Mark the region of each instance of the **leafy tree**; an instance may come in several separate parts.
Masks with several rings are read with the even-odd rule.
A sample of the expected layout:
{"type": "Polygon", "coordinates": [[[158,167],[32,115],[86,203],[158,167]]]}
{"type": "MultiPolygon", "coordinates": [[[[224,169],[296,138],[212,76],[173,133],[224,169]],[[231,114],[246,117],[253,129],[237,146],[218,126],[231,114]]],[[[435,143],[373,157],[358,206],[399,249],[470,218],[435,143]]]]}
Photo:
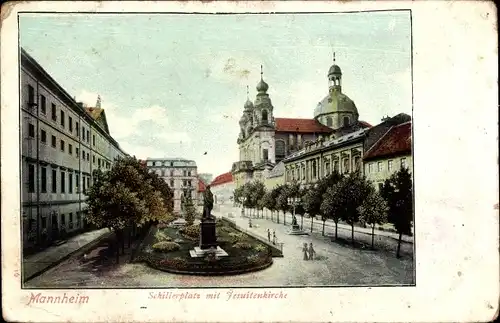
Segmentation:
{"type": "Polygon", "coordinates": [[[282,193],[285,188],[285,186],[283,185],[277,185],[273,190],[273,196],[275,200],[275,207],[277,218],[277,223],[279,223],[279,211],[282,210],[283,204],[283,202],[282,193]]]}
{"type": "Polygon", "coordinates": [[[254,206],[254,201],[252,198],[252,186],[253,186],[251,182],[248,182],[243,185],[243,205],[245,208],[252,209],[254,206]]]}
{"type": "Polygon", "coordinates": [[[321,211],[324,216],[333,220],[335,224],[335,239],[339,238],[338,237],[338,221],[342,218],[343,206],[341,203],[340,199],[336,198],[341,185],[337,184],[335,186],[328,188],[326,192],[323,195],[323,200],[320,207],[321,211]]]}
{"type": "Polygon", "coordinates": [[[400,255],[400,251],[402,236],[404,234],[411,234],[411,230],[413,217],[413,204],[412,181],[411,174],[407,168],[401,168],[398,172],[394,173],[389,180],[385,182],[382,191],[382,195],[386,200],[389,207],[389,219],[394,225],[399,234],[398,245],[396,255],[399,259],[400,255]]]}
{"type": "Polygon", "coordinates": [[[319,194],[319,185],[316,184],[315,186],[310,186],[307,190],[302,200],[304,209],[310,215],[311,219],[311,224],[310,231],[313,232],[313,224],[315,216],[321,213],[320,207],[321,205],[321,194],[319,194]]]}
{"type": "Polygon", "coordinates": [[[316,190],[317,194],[322,197],[319,208],[321,216],[322,224],[322,234],[324,237],[325,231],[325,226],[326,220],[330,218],[334,221],[336,226],[335,231],[335,237],[337,240],[338,223],[340,216],[340,212],[336,209],[335,202],[335,194],[332,190],[343,178],[342,174],[341,176],[336,170],[327,176],[321,179],[318,183],[316,190]]]}
{"type": "Polygon", "coordinates": [[[233,200],[234,200],[236,204],[240,205],[242,204],[243,190],[243,186],[241,186],[237,188],[233,191],[233,200]]]}
{"type": "Polygon", "coordinates": [[[283,223],[285,226],[286,222],[286,213],[289,209],[290,207],[288,203],[289,191],[289,185],[285,184],[280,186],[279,194],[277,197],[276,204],[279,211],[280,209],[283,213],[283,223]]]}
{"type": "Polygon", "coordinates": [[[187,196],[185,200],[185,219],[188,226],[189,224],[189,226],[193,224],[196,216],[196,209],[190,196],[187,196]]]}
{"type": "Polygon", "coordinates": [[[381,196],[378,192],[372,191],[366,198],[358,209],[360,216],[361,222],[370,224],[372,228],[372,235],[371,248],[374,249],[374,232],[376,224],[384,224],[387,220],[387,213],[389,209],[385,200],[381,196]]]}
{"type": "Polygon", "coordinates": [[[266,192],[265,185],[260,181],[256,181],[251,184],[251,190],[250,197],[251,195],[252,204],[258,211],[262,211],[263,207],[263,203],[262,200],[266,192]]]}
{"type": "Polygon", "coordinates": [[[272,195],[272,190],[270,191],[266,191],[266,192],[261,200],[261,206],[272,212],[272,211],[274,208],[275,200],[272,195]]]}

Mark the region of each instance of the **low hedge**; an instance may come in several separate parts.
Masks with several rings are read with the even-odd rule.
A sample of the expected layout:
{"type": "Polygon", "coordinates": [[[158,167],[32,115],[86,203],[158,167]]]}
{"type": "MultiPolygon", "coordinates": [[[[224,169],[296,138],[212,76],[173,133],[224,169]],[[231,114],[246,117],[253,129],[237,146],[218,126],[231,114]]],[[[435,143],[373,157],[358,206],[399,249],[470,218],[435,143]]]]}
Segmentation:
{"type": "Polygon", "coordinates": [[[166,252],[175,251],[180,249],[180,245],[174,242],[168,241],[163,241],[153,244],[152,248],[157,251],[166,252]]]}
{"type": "Polygon", "coordinates": [[[252,245],[250,243],[244,242],[238,242],[233,245],[234,248],[238,248],[246,250],[252,249],[252,245]]]}

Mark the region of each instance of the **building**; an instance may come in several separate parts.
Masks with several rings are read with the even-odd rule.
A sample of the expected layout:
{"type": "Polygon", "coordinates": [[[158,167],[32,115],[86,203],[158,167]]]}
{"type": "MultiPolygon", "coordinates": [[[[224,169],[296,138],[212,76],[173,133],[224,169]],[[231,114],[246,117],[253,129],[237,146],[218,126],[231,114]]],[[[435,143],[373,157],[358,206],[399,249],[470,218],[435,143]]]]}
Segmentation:
{"type": "Polygon", "coordinates": [[[390,178],[395,172],[404,167],[409,169],[410,173],[413,173],[412,152],[411,120],[400,124],[391,126],[389,130],[364,154],[364,172],[367,179],[373,182],[377,189],[380,189],[386,179],[390,178]]]}
{"type": "Polygon", "coordinates": [[[226,204],[231,203],[232,205],[233,195],[234,190],[236,187],[231,172],[227,172],[220,175],[215,178],[210,184],[211,191],[214,196],[214,204],[226,204]]]}
{"type": "Polygon", "coordinates": [[[199,173],[198,175],[200,179],[202,179],[204,183],[208,183],[212,182],[213,178],[213,175],[209,173],[199,173]]]}
{"type": "Polygon", "coordinates": [[[272,169],[291,155],[315,144],[320,140],[332,140],[371,127],[366,122],[358,120],[359,114],[355,103],[346,95],[342,91],[342,72],[339,66],[335,64],[335,58],[334,63],[328,71],[328,94],[315,106],[313,119],[280,118],[274,118],[274,108],[268,93],[269,85],[264,81],[261,70],[261,79],[256,88],[258,93],[254,102],[250,101],[248,97],[244,107],[243,114],[239,122],[240,126],[240,133],[237,141],[240,153],[239,161],[233,163],[232,170],[237,188],[250,180],[261,180],[266,181],[271,173],[275,175],[280,171],[272,172],[272,169]]]}
{"type": "Polygon", "coordinates": [[[197,166],[195,161],[181,158],[146,158],[146,165],[149,171],[155,172],[169,185],[173,192],[174,202],[174,212],[179,213],[181,210],[181,204],[182,198],[188,196],[195,200],[197,197],[198,181],[197,166]]]}
{"type": "Polygon", "coordinates": [[[206,190],[206,185],[203,179],[199,177],[198,178],[197,201],[197,205],[203,205],[204,197],[204,193],[206,190]]]}
{"type": "Polygon", "coordinates": [[[105,112],[100,106],[100,98],[97,99],[96,107],[90,108],[74,100],[25,50],[21,49],[20,96],[21,131],[21,190],[23,229],[23,248],[28,249],[38,245],[43,246],[83,229],[85,225],[86,203],[85,190],[92,185],[92,174],[95,169],[109,170],[113,162],[117,157],[126,155],[111,135],[107,124],[105,112]]]}

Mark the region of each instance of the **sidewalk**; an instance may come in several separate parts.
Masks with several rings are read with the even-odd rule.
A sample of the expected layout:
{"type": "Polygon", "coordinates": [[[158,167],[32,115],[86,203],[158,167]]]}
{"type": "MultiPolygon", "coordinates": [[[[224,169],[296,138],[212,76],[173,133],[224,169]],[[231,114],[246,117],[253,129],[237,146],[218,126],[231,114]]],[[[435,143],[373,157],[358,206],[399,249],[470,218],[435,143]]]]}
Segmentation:
{"type": "Polygon", "coordinates": [[[23,282],[24,282],[43,272],[64,260],[85,247],[93,245],[93,243],[103,238],[111,233],[108,228],[87,232],[68,239],[64,244],[50,247],[42,251],[27,257],[23,259],[23,282]]]}
{"type": "MultiPolygon", "coordinates": [[[[235,216],[240,216],[241,212],[241,208],[234,207],[231,205],[218,205],[220,214],[227,216],[227,213],[231,213],[235,216]]],[[[374,233],[377,236],[383,236],[392,238],[398,241],[399,237],[399,234],[393,232],[387,231],[382,231],[375,228],[374,233]]],[[[366,228],[354,226],[354,232],[370,235],[372,234],[372,229],[368,227],[366,228]]],[[[308,232],[311,224],[311,218],[304,217],[303,224],[303,229],[308,232]]],[[[338,223],[338,230],[347,230],[351,231],[351,226],[346,224],[338,223]]],[[[402,241],[409,243],[413,243],[413,237],[405,235],[402,235],[402,241]]],[[[331,220],[327,220],[324,227],[335,228],[335,223],[331,220]]],[[[292,221],[292,215],[288,212],[286,215],[286,222],[289,226],[292,221]]],[[[314,226],[323,224],[322,220],[314,219],[314,226]]],[[[279,218],[281,223],[283,222],[283,214],[280,210],[279,218]]],[[[297,221],[300,226],[301,220],[301,216],[296,214],[297,221]]],[[[267,217],[270,219],[270,211],[267,211],[268,213],[267,217]]],[[[274,221],[276,221],[276,215],[273,216],[274,221]]]]}

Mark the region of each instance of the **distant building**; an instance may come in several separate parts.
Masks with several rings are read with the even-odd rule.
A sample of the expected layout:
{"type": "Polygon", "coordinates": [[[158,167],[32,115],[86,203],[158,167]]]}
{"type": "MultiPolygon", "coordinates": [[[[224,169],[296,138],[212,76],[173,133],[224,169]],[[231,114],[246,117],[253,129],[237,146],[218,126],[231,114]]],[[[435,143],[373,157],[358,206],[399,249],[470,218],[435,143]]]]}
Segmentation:
{"type": "Polygon", "coordinates": [[[25,50],[21,49],[20,94],[21,126],[21,186],[23,242],[24,249],[40,245],[48,245],[51,241],[58,240],[84,228],[87,209],[85,190],[93,184],[93,171],[97,169],[109,170],[116,158],[126,155],[110,134],[104,109],[100,107],[101,102],[99,96],[95,107],[85,107],[73,99],[25,50]]]}
{"type": "Polygon", "coordinates": [[[232,204],[233,194],[235,187],[235,183],[232,176],[231,172],[227,172],[220,175],[215,178],[210,184],[211,191],[214,196],[214,204],[232,204]]]}
{"type": "Polygon", "coordinates": [[[146,163],[148,170],[155,172],[169,185],[173,192],[174,200],[174,212],[179,213],[181,210],[181,202],[183,197],[189,196],[194,200],[197,198],[198,182],[197,166],[195,162],[196,161],[179,158],[147,158],[146,163]]]}
{"type": "MultiPolygon", "coordinates": [[[[366,122],[358,120],[359,114],[356,106],[352,100],[341,91],[342,73],[340,67],[336,65],[334,59],[334,63],[330,68],[327,75],[328,79],[328,94],[315,106],[313,119],[275,118],[273,114],[274,108],[267,92],[269,87],[263,79],[261,70],[261,79],[256,88],[257,94],[254,102],[250,101],[248,97],[243,110],[243,114],[239,122],[240,132],[237,142],[239,146],[240,154],[239,161],[234,162],[231,170],[237,188],[249,181],[256,180],[267,181],[272,169],[295,153],[313,145],[320,140],[333,140],[370,127],[366,122]]],[[[311,159],[310,171],[312,176],[312,167],[314,163],[311,159]]],[[[321,162],[316,160],[317,168],[321,162]]]]}
{"type": "Polygon", "coordinates": [[[199,173],[198,176],[202,179],[204,183],[208,183],[212,182],[213,178],[213,175],[209,173],[199,173]]]}
{"type": "Polygon", "coordinates": [[[203,205],[204,197],[204,193],[206,189],[206,185],[203,179],[199,177],[198,179],[197,200],[197,204],[199,205],[203,205]]]}
{"type": "Polygon", "coordinates": [[[386,179],[390,178],[395,172],[404,167],[409,169],[410,173],[413,173],[412,152],[412,148],[411,121],[397,125],[393,125],[365,154],[364,159],[364,168],[367,179],[373,182],[377,189],[380,189],[386,179]]]}

